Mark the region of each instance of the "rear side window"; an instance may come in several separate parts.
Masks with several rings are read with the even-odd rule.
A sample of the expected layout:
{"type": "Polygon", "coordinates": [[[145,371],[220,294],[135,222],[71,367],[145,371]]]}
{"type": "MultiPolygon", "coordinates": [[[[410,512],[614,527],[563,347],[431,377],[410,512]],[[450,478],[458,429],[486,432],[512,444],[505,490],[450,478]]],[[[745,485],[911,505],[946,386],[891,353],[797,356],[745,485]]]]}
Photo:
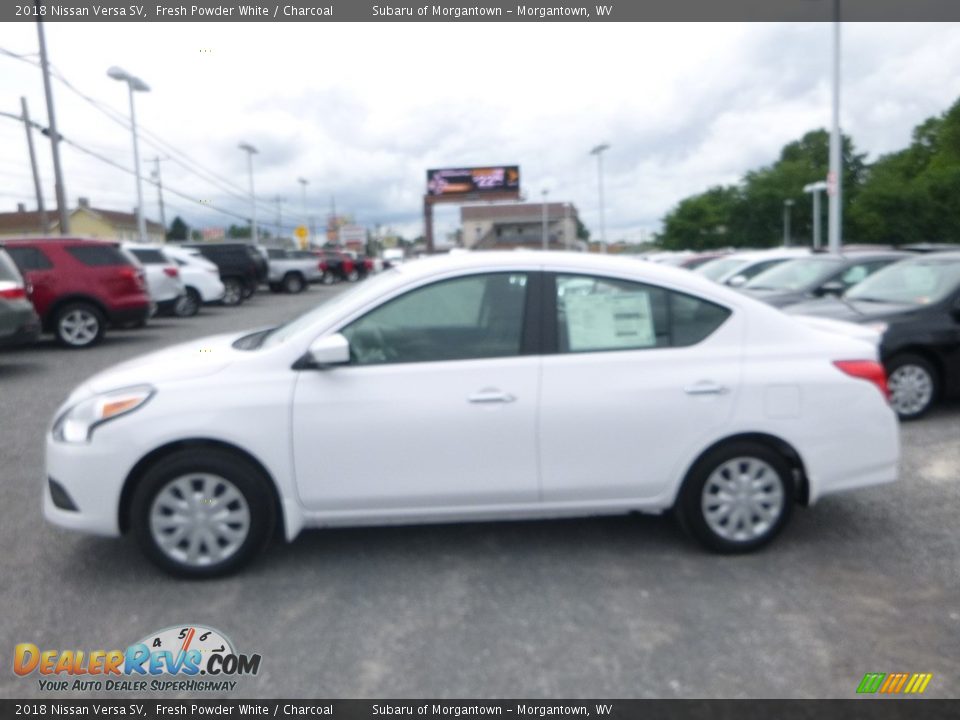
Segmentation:
{"type": "Polygon", "coordinates": [[[142,264],[167,264],[170,262],[161,251],[156,249],[135,249],[131,248],[130,251],[142,264]]]}
{"type": "Polygon", "coordinates": [[[686,347],[699,343],[721,326],[731,313],[728,309],[697,297],[650,285],[608,278],[574,275],[558,275],[556,281],[557,335],[559,352],[564,353],[646,349],[662,347],[686,347]]]}
{"type": "Polygon", "coordinates": [[[21,280],[21,274],[13,261],[1,247],[0,249],[0,281],[14,281],[19,283],[21,280]]]}
{"type": "Polygon", "coordinates": [[[285,259],[286,255],[284,251],[280,249],[268,249],[267,251],[269,259],[285,259]]]}
{"type": "Polygon", "coordinates": [[[31,247],[8,247],[7,251],[20,269],[21,272],[27,272],[31,270],[48,270],[53,267],[53,264],[44,252],[39,248],[31,247]]]}
{"type": "Polygon", "coordinates": [[[111,245],[77,245],[67,247],[66,251],[81,263],[88,266],[130,266],[130,262],[120,249],[111,245]]]}

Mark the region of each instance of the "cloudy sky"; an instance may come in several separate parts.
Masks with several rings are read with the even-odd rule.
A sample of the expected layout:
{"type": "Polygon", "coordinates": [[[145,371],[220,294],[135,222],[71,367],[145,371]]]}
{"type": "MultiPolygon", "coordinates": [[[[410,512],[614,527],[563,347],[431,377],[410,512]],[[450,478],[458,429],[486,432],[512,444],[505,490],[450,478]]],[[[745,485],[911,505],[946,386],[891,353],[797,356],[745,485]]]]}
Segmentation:
{"type": "MultiPolygon", "coordinates": [[[[716,184],[735,182],[748,170],[773,161],[783,144],[830,122],[830,24],[653,24],[467,23],[369,24],[121,23],[47,24],[50,61],[72,86],[107,109],[106,114],[58,81],[53,85],[61,134],[127,169],[133,167],[130,133],[113,116],[129,114],[125,87],[105,74],[115,64],[146,80],[152,92],[136,96],[142,159],[148,178],[152,157],[161,156],[168,222],[177,213],[199,227],[239,221],[200,202],[248,217],[246,157],[236,146],[244,140],[260,149],[255,161],[259,222],[273,225],[279,195],[285,224],[302,219],[300,177],[308,179],[307,213],[325,215],[332,203],[362,224],[388,226],[408,236],[420,234],[426,168],[464,165],[519,164],[526,197],[573,202],[595,234],[598,226],[597,167],[588,150],[602,141],[612,145],[605,158],[607,236],[637,240],[658,229],[662,216],[681,198],[716,184]]],[[[960,24],[846,24],[844,28],[842,127],[870,157],[904,147],[915,124],[946,109],[960,94],[960,24]]],[[[137,203],[133,176],[68,146],[62,150],[69,202],[86,195],[95,206],[129,210],[137,203]]],[[[23,126],[0,116],[0,210],[34,202],[23,126]]],[[[34,120],[47,124],[41,75],[32,64],[0,53],[0,112],[19,113],[19,97],[27,97],[34,120]]],[[[36,60],[37,38],[33,24],[0,24],[0,48],[36,60]]],[[[52,165],[47,142],[40,142],[40,170],[48,206],[53,198],[52,165]]],[[[459,225],[455,207],[438,211],[438,234],[459,225]]],[[[149,218],[158,218],[156,187],[145,185],[145,205],[149,218]]]]}

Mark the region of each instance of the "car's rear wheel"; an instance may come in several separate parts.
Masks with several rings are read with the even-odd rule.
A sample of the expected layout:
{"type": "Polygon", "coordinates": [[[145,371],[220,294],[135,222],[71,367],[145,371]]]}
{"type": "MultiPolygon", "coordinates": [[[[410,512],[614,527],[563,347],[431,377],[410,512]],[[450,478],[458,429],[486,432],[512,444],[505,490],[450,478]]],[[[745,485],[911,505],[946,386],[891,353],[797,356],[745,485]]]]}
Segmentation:
{"type": "Polygon", "coordinates": [[[356,282],[359,278],[359,274],[357,270],[353,268],[347,275],[347,280],[350,282],[356,282]]]}
{"type": "Polygon", "coordinates": [[[274,528],[274,506],[267,479],[251,464],[228,452],[207,448],[184,450],[161,460],[147,471],[136,488],[131,504],[130,526],[145,554],[162,569],[179,576],[195,578],[222,576],[242,567],[264,548],[274,528]]]}
{"type": "Polygon", "coordinates": [[[242,304],[244,299],[242,282],[236,278],[224,278],[223,283],[225,288],[225,292],[221,302],[227,306],[236,306],[242,304]]]}
{"type": "Polygon", "coordinates": [[[894,357],[886,363],[891,405],[902,420],[911,420],[919,418],[927,412],[936,400],[939,390],[939,380],[937,372],[931,363],[921,356],[909,353],[894,357]]]}
{"type": "Polygon", "coordinates": [[[191,287],[188,287],[183,295],[179,297],[174,305],[173,310],[174,315],[178,317],[192,317],[198,314],[202,301],[198,291],[191,287]]]}
{"type": "Polygon", "coordinates": [[[284,291],[290,294],[297,294],[303,291],[306,285],[303,276],[298,273],[288,273],[283,280],[283,287],[284,291]]]}
{"type": "Polygon", "coordinates": [[[333,272],[329,270],[325,270],[323,274],[322,279],[322,283],[326,285],[331,285],[337,280],[333,272]]]}
{"type": "Polygon", "coordinates": [[[769,543],[782,529],[789,519],[794,501],[792,473],[790,466],[780,454],[760,443],[742,441],[727,444],[712,451],[698,462],[690,472],[681,489],[676,508],[682,524],[694,538],[710,550],[722,553],[739,553],[752,551],[769,543]]]}
{"type": "Polygon", "coordinates": [[[105,330],[105,319],[100,310],[90,303],[69,303],[58,311],[54,321],[54,331],[58,342],[65,347],[76,349],[90,347],[98,343],[102,340],[105,330]]]}

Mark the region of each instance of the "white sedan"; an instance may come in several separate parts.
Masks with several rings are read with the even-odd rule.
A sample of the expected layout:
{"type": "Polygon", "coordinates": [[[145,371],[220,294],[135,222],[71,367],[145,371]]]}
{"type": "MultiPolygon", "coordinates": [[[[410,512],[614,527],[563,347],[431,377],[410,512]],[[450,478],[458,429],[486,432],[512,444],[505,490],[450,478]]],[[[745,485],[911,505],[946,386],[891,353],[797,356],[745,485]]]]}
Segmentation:
{"type": "Polygon", "coordinates": [[[762,547],[784,528],[794,504],[808,505],[827,494],[896,480],[899,455],[898,424],[888,401],[873,330],[840,322],[795,318],[684,270],[602,256],[567,253],[491,252],[432,258],[399,266],[345,292],[285,325],[180,345],[118,365],[80,385],[57,412],[47,442],[44,508],[47,519],[66,528],[106,535],[133,534],[151,560],[175,574],[197,577],[223,574],[244,565],[276,534],[292,541],[304,527],[659,512],[673,508],[692,535],[715,552],[742,552],[762,547]]]}
{"type": "Polygon", "coordinates": [[[180,317],[189,317],[197,314],[202,304],[220,302],[226,294],[225,285],[220,279],[218,267],[204,257],[196,250],[169,245],[164,245],[161,251],[178,266],[186,291],[174,308],[174,313],[180,317]]]}

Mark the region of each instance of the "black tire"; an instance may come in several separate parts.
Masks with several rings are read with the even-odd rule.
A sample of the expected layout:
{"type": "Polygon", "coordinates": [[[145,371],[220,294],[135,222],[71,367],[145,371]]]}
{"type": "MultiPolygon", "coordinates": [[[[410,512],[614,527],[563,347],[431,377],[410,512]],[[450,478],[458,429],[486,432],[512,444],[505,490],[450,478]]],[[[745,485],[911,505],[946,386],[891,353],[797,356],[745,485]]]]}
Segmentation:
{"type": "Polygon", "coordinates": [[[918,354],[904,353],[895,356],[884,364],[887,374],[891,405],[901,420],[908,421],[917,419],[926,414],[940,396],[940,380],[938,371],[928,360],[918,354]]]}
{"type": "Polygon", "coordinates": [[[691,469],[680,491],[675,508],[683,528],[706,548],[717,553],[732,554],[749,552],[760,548],[772,541],[788,522],[795,500],[795,490],[792,470],[782,455],[762,444],[749,441],[738,441],[726,444],[708,453],[691,469]],[[742,482],[746,485],[763,481],[764,496],[757,504],[775,511],[775,515],[765,519],[757,510],[739,504],[737,484],[742,482]],[[726,483],[728,474],[734,489],[730,490],[733,501],[725,504],[714,491],[718,483],[726,483]],[[711,505],[716,509],[715,519],[708,521],[707,514],[711,505]],[[733,508],[724,517],[721,506],[733,508]],[[733,512],[739,513],[734,524],[733,512]],[[731,477],[733,472],[741,473],[735,478],[731,477]],[[776,502],[777,490],[781,501],[776,502]],[[721,528],[725,519],[727,525],[721,528]]]}
{"type": "Polygon", "coordinates": [[[244,300],[243,289],[243,285],[239,279],[230,277],[222,279],[225,287],[225,293],[222,302],[225,306],[238,306],[242,304],[244,300]]]}
{"type": "Polygon", "coordinates": [[[173,307],[172,312],[176,317],[192,317],[198,314],[202,303],[202,299],[198,291],[191,287],[187,287],[185,293],[177,299],[173,307]]]}
{"type": "Polygon", "coordinates": [[[81,349],[96,346],[104,337],[106,321],[104,315],[97,307],[89,303],[81,302],[75,302],[62,306],[56,313],[53,324],[54,333],[59,344],[64,347],[72,349],[81,349]]]}
{"type": "MultiPolygon", "coordinates": [[[[171,574],[181,577],[199,579],[218,577],[235,572],[250,562],[267,544],[272,535],[276,520],[275,507],[268,480],[257,468],[233,453],[219,449],[202,448],[183,450],[163,458],[147,470],[136,486],[130,506],[129,527],[145,555],[160,568],[171,574]],[[169,551],[163,549],[155,536],[161,530],[153,530],[151,520],[159,496],[176,481],[189,483],[189,487],[202,486],[201,476],[218,478],[230,485],[242,496],[248,515],[246,533],[236,549],[231,549],[230,554],[221,560],[204,564],[193,564],[178,559],[169,554],[189,551],[177,544],[169,551]]],[[[209,550],[205,538],[197,547],[209,550]]],[[[158,514],[163,509],[162,500],[157,505],[158,514]]],[[[243,506],[235,500],[231,505],[243,506]]],[[[182,542],[189,543],[186,537],[182,542]]]]}
{"type": "Polygon", "coordinates": [[[325,285],[331,285],[336,282],[336,278],[333,272],[329,270],[325,270],[323,274],[321,282],[325,285]]]}
{"type": "Polygon", "coordinates": [[[298,294],[304,290],[306,286],[305,278],[301,274],[294,272],[290,272],[285,275],[283,279],[283,288],[286,293],[291,294],[298,294]]]}

